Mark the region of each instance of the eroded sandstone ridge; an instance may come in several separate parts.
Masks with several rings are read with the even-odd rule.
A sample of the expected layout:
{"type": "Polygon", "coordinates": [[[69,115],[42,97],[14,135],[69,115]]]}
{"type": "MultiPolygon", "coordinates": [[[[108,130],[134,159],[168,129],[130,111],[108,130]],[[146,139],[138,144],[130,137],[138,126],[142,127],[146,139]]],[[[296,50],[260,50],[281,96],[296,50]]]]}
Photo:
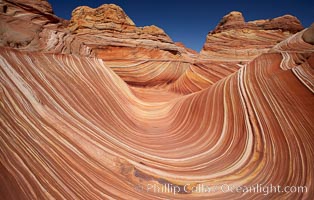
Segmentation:
{"type": "Polygon", "coordinates": [[[201,56],[179,43],[174,43],[164,31],[155,26],[137,27],[121,8],[115,5],[103,5],[98,8],[80,7],[74,10],[71,21],[61,19],[54,15],[50,5],[45,1],[5,0],[0,2],[0,132],[0,199],[214,199],[314,199],[314,174],[312,169],[314,160],[314,47],[313,42],[314,26],[303,30],[297,19],[290,16],[245,23],[240,13],[231,13],[208,37],[201,56]],[[253,192],[244,192],[243,187],[257,186],[266,188],[253,192]],[[235,44],[230,43],[232,31],[242,32],[241,38],[235,38],[235,44]],[[269,191],[271,186],[281,186],[281,192],[269,191]],[[225,49],[230,46],[241,53],[236,55],[225,49]],[[293,191],[283,191],[286,186],[296,186],[293,191]],[[260,49],[253,55],[244,53],[255,49],[260,49]],[[239,40],[247,44],[245,49],[238,45],[239,40]],[[235,192],[235,186],[241,186],[240,192],[235,192]],[[227,45],[220,41],[223,35],[227,45]]]}
{"type": "Polygon", "coordinates": [[[77,54],[85,56],[94,56],[108,58],[116,58],[118,54],[122,58],[128,58],[124,56],[133,55],[132,59],[137,58],[175,58],[186,52],[185,48],[180,47],[176,45],[163,30],[156,26],[136,27],[134,23],[124,12],[119,6],[112,4],[105,4],[95,9],[84,6],[76,8],[72,13],[72,17],[70,21],[63,20],[53,14],[50,4],[45,1],[5,0],[1,2],[1,25],[2,25],[0,45],[13,47],[29,51],[37,51],[57,53],[66,53],[77,54]],[[112,56],[112,51],[116,52],[112,56]],[[122,57],[119,53],[123,53],[122,57]]]}
{"type": "Polygon", "coordinates": [[[248,61],[260,54],[265,53],[273,46],[292,35],[304,29],[303,28],[300,22],[296,17],[289,15],[282,16],[277,18],[266,20],[259,20],[246,22],[241,12],[233,11],[222,18],[216,28],[207,35],[206,42],[201,52],[201,55],[207,58],[221,60],[229,60],[248,61]]]}

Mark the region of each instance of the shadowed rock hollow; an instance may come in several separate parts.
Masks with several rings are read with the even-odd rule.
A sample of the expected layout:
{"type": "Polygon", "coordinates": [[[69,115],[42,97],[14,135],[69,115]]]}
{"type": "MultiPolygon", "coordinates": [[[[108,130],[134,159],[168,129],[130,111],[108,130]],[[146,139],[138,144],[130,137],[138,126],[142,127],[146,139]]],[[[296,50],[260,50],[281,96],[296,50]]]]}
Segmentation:
{"type": "Polygon", "coordinates": [[[185,47],[182,43],[174,43],[163,30],[155,26],[137,27],[120,7],[112,4],[103,5],[98,8],[79,7],[74,10],[70,22],[55,16],[48,1],[4,0],[0,2],[0,128],[0,199],[230,199],[314,199],[314,175],[312,171],[314,159],[314,61],[313,28],[304,29],[295,17],[288,15],[269,20],[246,22],[240,12],[232,12],[224,17],[214,30],[209,33],[202,51],[198,53],[185,47]],[[281,192],[264,192],[270,185],[281,186],[281,192]],[[257,186],[266,188],[257,192],[247,192],[243,188],[257,186]],[[233,192],[225,186],[241,186],[240,192],[233,192]],[[287,186],[298,186],[295,192],[283,191],[287,186]]]}

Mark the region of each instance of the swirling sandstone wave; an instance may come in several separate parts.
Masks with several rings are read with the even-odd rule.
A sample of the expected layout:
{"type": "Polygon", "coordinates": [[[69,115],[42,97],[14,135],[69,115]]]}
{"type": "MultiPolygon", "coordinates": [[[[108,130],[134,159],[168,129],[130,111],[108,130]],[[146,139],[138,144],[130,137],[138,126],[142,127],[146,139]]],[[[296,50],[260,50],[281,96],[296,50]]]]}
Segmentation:
{"type": "MultiPolygon", "coordinates": [[[[146,102],[134,96],[128,86],[103,63],[101,59],[61,55],[34,53],[24,53],[7,49],[1,49],[1,148],[2,182],[6,182],[4,189],[6,198],[22,197],[30,199],[63,198],[101,198],[105,197],[148,198],[189,198],[243,198],[243,195],[228,193],[184,194],[175,195],[140,192],[133,189],[135,184],[156,183],[162,179],[174,184],[193,183],[215,184],[226,183],[249,185],[257,183],[285,185],[307,185],[310,191],[306,194],[294,193],[294,197],[313,196],[311,165],[313,157],[313,107],[314,95],[291,69],[285,71],[280,67],[283,57],[277,53],[265,54],[257,58],[236,73],[218,82],[208,89],[188,96],[181,96],[162,102],[146,102]]],[[[311,53],[304,63],[295,67],[300,69],[309,82],[313,85],[313,47],[297,39],[300,44],[309,47],[304,53],[311,53]]],[[[262,197],[262,194],[246,193],[245,198],[262,197]]],[[[273,193],[269,197],[284,197],[279,193],[273,193]]]]}

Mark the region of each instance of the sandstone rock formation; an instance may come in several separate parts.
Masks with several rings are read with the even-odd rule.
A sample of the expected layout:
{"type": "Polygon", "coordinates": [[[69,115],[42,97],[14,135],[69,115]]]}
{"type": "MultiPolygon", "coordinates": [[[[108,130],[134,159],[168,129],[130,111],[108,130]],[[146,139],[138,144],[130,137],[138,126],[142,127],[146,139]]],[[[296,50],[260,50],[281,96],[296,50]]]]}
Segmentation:
{"type": "Polygon", "coordinates": [[[201,52],[202,57],[206,59],[217,60],[232,60],[246,62],[263,53],[267,52],[273,46],[299,31],[304,30],[299,20],[295,16],[288,15],[268,20],[260,20],[245,22],[243,15],[239,12],[233,11],[222,18],[216,28],[207,35],[206,42],[201,52]]]}
{"type": "MultiPolygon", "coordinates": [[[[203,50],[201,57],[186,48],[181,44],[175,43],[160,29],[153,26],[149,28],[136,27],[119,6],[104,5],[96,9],[82,7],[75,9],[70,23],[55,16],[46,1],[2,1],[1,7],[7,5],[0,17],[5,27],[1,30],[0,67],[0,199],[164,199],[314,199],[314,174],[312,170],[314,159],[314,94],[314,60],[313,27],[294,34],[285,32],[290,37],[269,47],[267,51],[248,61],[248,56],[241,64],[230,52],[226,52],[226,60],[219,60],[203,50]],[[28,17],[32,23],[24,26],[38,27],[35,32],[22,31],[17,24],[24,22],[22,16],[28,17]],[[265,187],[255,192],[243,192],[243,187],[258,187],[265,187]],[[288,186],[298,186],[296,192],[282,191],[288,186]],[[281,192],[269,192],[271,186],[281,186],[281,192]],[[241,186],[240,192],[234,192],[236,186],[241,186]],[[22,35],[9,36],[14,31],[22,35]],[[25,44],[16,46],[25,40],[25,44]]],[[[225,26],[237,27],[241,24],[255,33],[263,31],[256,27],[257,22],[245,23],[241,14],[235,12],[231,19],[227,16],[225,26]]],[[[231,31],[219,26],[215,34],[231,31]]],[[[280,27],[286,27],[283,21],[280,27]]]]}
{"type": "Polygon", "coordinates": [[[49,24],[53,24],[53,26],[58,26],[62,24],[63,20],[55,16],[50,5],[47,1],[33,0],[5,0],[0,2],[0,46],[8,46],[17,48],[38,49],[40,41],[40,33],[45,25],[49,24]]]}
{"type": "Polygon", "coordinates": [[[314,22],[304,33],[302,36],[302,39],[306,42],[311,44],[314,45],[314,22]]]}
{"type": "MultiPolygon", "coordinates": [[[[68,28],[73,33],[80,38],[85,38],[86,45],[95,51],[96,57],[102,57],[106,59],[110,59],[111,51],[118,51],[120,52],[125,50],[128,54],[132,51],[132,58],[137,57],[143,57],[143,48],[155,48],[154,53],[159,54],[163,50],[171,56],[174,54],[178,54],[185,49],[177,47],[163,30],[156,26],[136,27],[134,23],[124,12],[120,7],[113,4],[105,4],[95,9],[93,9],[86,6],[76,8],[72,13],[72,17],[68,28]],[[86,35],[92,39],[87,40],[86,35]],[[95,39],[98,39],[96,44],[95,39]]],[[[155,56],[148,53],[150,58],[157,58],[160,56],[165,57],[164,53],[155,56]]]]}
{"type": "Polygon", "coordinates": [[[72,17],[70,22],[61,19],[54,15],[48,2],[44,1],[28,1],[22,0],[16,1],[4,0],[1,4],[2,9],[1,18],[2,35],[0,46],[9,46],[18,48],[29,51],[38,51],[58,53],[66,53],[77,54],[85,56],[93,56],[102,57],[110,59],[112,50],[131,53],[136,57],[145,58],[175,58],[179,57],[186,52],[185,48],[176,46],[163,30],[156,26],[136,27],[134,23],[124,12],[120,7],[112,4],[106,4],[94,9],[84,6],[76,8],[72,13],[72,17]],[[147,50],[147,54],[142,54],[143,50],[147,50]]]}
{"type": "Polygon", "coordinates": [[[84,6],[76,8],[72,13],[72,17],[70,21],[63,20],[53,15],[50,5],[45,1],[16,1],[18,2],[4,0],[3,6],[8,6],[7,12],[1,14],[1,18],[3,22],[3,31],[1,31],[0,45],[13,47],[25,51],[37,51],[51,53],[73,54],[77,55],[102,58],[111,66],[114,71],[126,81],[135,85],[153,85],[175,81],[193,61],[197,54],[180,45],[176,45],[163,30],[156,26],[136,27],[134,23],[124,12],[120,7],[112,4],[106,4],[94,9],[84,6]],[[147,71],[143,71],[142,78],[138,78],[140,72],[132,73],[134,64],[141,68],[147,68],[147,71]],[[161,75],[151,80],[149,76],[145,78],[148,71],[161,75]],[[41,3],[47,9],[40,12],[36,9],[41,3]],[[159,68],[161,62],[166,68],[159,68]],[[169,75],[174,78],[165,78],[169,75]],[[28,8],[34,6],[33,10],[28,8]],[[172,71],[176,71],[174,76],[172,71]],[[24,20],[28,20],[27,24],[24,20]]]}

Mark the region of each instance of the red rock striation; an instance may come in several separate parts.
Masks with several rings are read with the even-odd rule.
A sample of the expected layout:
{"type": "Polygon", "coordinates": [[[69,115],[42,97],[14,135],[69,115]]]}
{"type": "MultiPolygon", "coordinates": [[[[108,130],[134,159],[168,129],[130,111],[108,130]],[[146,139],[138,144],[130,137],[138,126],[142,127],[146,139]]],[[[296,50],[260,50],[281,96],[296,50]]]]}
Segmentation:
{"type": "MultiPolygon", "coordinates": [[[[49,6],[36,8],[36,5],[49,5],[43,1],[32,1],[35,5],[30,6],[29,1],[4,1],[1,5],[9,5],[1,15],[1,22],[9,29],[2,29],[1,35],[0,65],[0,199],[205,199],[314,199],[314,174],[312,169],[314,160],[314,94],[314,62],[313,27],[301,31],[278,43],[246,63],[239,63],[232,57],[220,61],[201,58],[180,44],[175,44],[163,32],[158,36],[152,34],[160,29],[150,31],[137,27],[117,5],[106,5],[96,9],[81,7],[74,10],[71,21],[67,22],[54,16],[49,6]],[[27,26],[39,26],[38,32],[30,33],[14,25],[22,22],[22,15],[34,20],[27,26]],[[166,50],[153,45],[162,44],[176,47],[180,53],[175,55],[166,50]],[[25,38],[30,43],[23,45],[9,45],[25,38]],[[10,38],[10,31],[22,32],[20,37],[10,38]],[[270,191],[270,186],[281,186],[280,191],[270,191]],[[245,187],[256,187],[253,192],[244,191],[245,187]],[[136,30],[141,34],[130,38],[136,30]],[[285,187],[295,187],[292,192],[285,187]],[[45,13],[51,17],[44,17],[45,13]]],[[[233,20],[227,20],[226,26],[239,26],[243,21],[241,15],[235,15],[233,20]]]]}

